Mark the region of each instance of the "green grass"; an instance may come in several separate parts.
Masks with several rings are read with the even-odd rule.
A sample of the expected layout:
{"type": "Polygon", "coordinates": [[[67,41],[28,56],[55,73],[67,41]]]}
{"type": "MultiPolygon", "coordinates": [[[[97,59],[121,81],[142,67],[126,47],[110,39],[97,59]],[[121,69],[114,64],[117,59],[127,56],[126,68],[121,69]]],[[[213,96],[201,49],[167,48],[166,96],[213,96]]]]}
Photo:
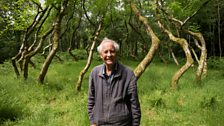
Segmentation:
{"type": "MultiPolygon", "coordinates": [[[[67,61],[62,64],[56,61],[51,64],[46,77],[44,85],[38,85],[36,81],[37,76],[40,70],[41,64],[37,64],[37,68],[35,69],[30,68],[28,81],[24,81],[16,78],[11,65],[9,62],[0,65],[0,125],[5,126],[69,126],[85,126],[89,125],[87,111],[87,101],[88,77],[90,70],[96,65],[101,63],[101,61],[93,61],[93,62],[88,72],[85,76],[82,85],[82,89],[79,93],[75,91],[75,82],[77,81],[80,70],[84,67],[86,61],[82,60],[76,62],[72,61],[67,61]]],[[[223,116],[224,118],[224,91],[224,73],[219,69],[209,69],[207,77],[203,79],[200,86],[195,83],[195,69],[191,69],[180,79],[177,91],[170,90],[170,81],[173,74],[179,68],[176,66],[171,64],[165,65],[161,63],[156,63],[152,62],[138,81],[138,90],[141,104],[142,114],[141,126],[220,126],[224,124],[223,116]]],[[[139,62],[124,60],[123,63],[134,69],[139,62]]]]}

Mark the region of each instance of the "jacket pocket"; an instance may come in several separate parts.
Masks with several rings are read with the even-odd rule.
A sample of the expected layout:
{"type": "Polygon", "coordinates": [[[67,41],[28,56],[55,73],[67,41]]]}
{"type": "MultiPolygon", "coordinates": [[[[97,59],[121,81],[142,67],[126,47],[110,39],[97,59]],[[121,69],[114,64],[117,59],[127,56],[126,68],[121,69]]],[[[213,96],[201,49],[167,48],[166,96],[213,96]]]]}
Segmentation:
{"type": "Polygon", "coordinates": [[[110,113],[112,117],[114,115],[119,116],[125,116],[125,117],[129,115],[130,114],[129,110],[125,101],[122,97],[118,97],[114,99],[113,99],[111,103],[110,113]]]}

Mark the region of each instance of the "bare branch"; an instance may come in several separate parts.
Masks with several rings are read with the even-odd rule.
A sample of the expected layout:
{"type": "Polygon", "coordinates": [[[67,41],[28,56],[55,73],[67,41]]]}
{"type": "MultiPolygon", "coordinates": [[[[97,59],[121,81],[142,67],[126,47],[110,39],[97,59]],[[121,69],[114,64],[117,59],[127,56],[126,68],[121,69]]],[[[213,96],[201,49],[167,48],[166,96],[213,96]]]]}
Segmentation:
{"type": "Polygon", "coordinates": [[[73,17],[73,15],[70,17],[69,18],[66,22],[66,26],[65,30],[61,33],[60,38],[62,38],[67,31],[69,26],[69,22],[73,17]]]}
{"type": "Polygon", "coordinates": [[[182,27],[186,24],[186,22],[196,15],[202,8],[206,6],[206,4],[211,0],[206,0],[199,8],[199,9],[195,11],[192,15],[186,18],[183,22],[182,27]]]}
{"type": "Polygon", "coordinates": [[[96,27],[95,23],[92,21],[90,19],[87,13],[87,11],[85,7],[85,0],[83,0],[82,5],[84,12],[85,15],[87,19],[90,23],[92,26],[96,27]]]}
{"type": "Polygon", "coordinates": [[[32,1],[36,6],[37,4],[37,7],[41,9],[43,12],[43,9],[40,4],[36,2],[33,0],[32,1]]]}
{"type": "Polygon", "coordinates": [[[35,45],[37,41],[39,32],[42,27],[42,26],[48,17],[52,9],[52,6],[51,6],[48,11],[46,15],[42,21],[41,22],[38,28],[35,33],[35,39],[33,43],[29,48],[28,51],[31,51],[35,45]]]}

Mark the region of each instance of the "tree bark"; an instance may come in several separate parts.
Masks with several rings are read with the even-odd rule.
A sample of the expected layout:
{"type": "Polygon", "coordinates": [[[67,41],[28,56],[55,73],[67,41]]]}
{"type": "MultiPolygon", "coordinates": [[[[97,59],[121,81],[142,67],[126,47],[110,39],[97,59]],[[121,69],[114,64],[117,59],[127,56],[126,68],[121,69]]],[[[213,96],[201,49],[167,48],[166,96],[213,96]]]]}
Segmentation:
{"type": "Polygon", "coordinates": [[[203,73],[205,77],[207,73],[207,65],[206,61],[207,57],[207,53],[206,44],[203,36],[200,32],[196,33],[191,31],[185,30],[183,30],[187,33],[191,35],[197,40],[199,41],[201,45],[200,45],[196,43],[197,47],[201,50],[200,60],[199,61],[197,70],[196,75],[196,79],[198,82],[201,81],[201,77],[202,73],[203,73]]]}
{"type": "Polygon", "coordinates": [[[206,64],[207,52],[206,45],[203,35],[199,32],[194,32],[187,30],[183,29],[183,27],[189,19],[191,19],[203,6],[207,4],[209,0],[206,0],[200,8],[194,12],[191,16],[187,17],[184,21],[181,21],[169,15],[163,8],[158,5],[160,4],[157,4],[158,9],[165,13],[175,26],[179,27],[180,31],[181,29],[185,32],[191,35],[202,44],[200,46],[196,41],[196,45],[200,50],[201,48],[201,54],[199,63],[196,75],[196,80],[199,81],[201,80],[202,70],[204,75],[206,75],[207,71],[207,62],[206,64]]]}
{"type": "Polygon", "coordinates": [[[96,46],[96,41],[100,33],[102,26],[103,19],[102,19],[95,34],[92,44],[92,45],[90,49],[88,58],[86,66],[84,68],[80,73],[78,80],[76,84],[76,90],[79,91],[81,90],[81,86],[83,79],[84,76],[91,64],[92,58],[94,52],[95,44],[96,46]]]}
{"type": "MultiPolygon", "coordinates": [[[[30,46],[29,47],[28,40],[28,39],[32,34],[39,24],[44,22],[42,19],[47,11],[49,7],[48,5],[46,8],[42,9],[41,6],[34,2],[34,3],[38,6],[37,13],[34,18],[32,24],[27,27],[23,37],[22,42],[20,49],[18,53],[15,57],[12,58],[12,64],[15,72],[18,78],[20,75],[17,65],[17,62],[19,62],[21,71],[23,76],[23,79],[26,80],[28,76],[28,64],[31,63],[32,65],[31,60],[29,60],[25,61],[25,56],[32,50],[34,45],[36,41],[30,46]]],[[[39,28],[40,29],[39,27],[36,33],[38,33],[39,28]]]]}
{"type": "MultiPolygon", "coordinates": [[[[191,35],[197,40],[199,41],[201,45],[200,46],[197,42],[195,43],[197,47],[201,50],[201,54],[197,70],[196,75],[196,79],[198,82],[201,81],[201,77],[202,73],[206,76],[207,72],[207,62],[206,64],[207,54],[206,43],[203,36],[200,32],[194,32],[187,30],[183,29],[183,31],[191,35]]],[[[182,28],[182,24],[183,26],[186,22],[186,19],[185,22],[183,22],[177,19],[170,17],[169,18],[169,19],[177,23],[179,23],[179,24],[182,28]]]]}
{"type": "Polygon", "coordinates": [[[16,74],[17,78],[19,78],[20,74],[20,73],[17,66],[17,62],[16,62],[19,58],[21,56],[21,52],[20,52],[15,56],[11,59],[12,66],[13,64],[14,71],[16,74]]]}
{"type": "Polygon", "coordinates": [[[44,41],[47,36],[52,32],[53,28],[53,27],[49,29],[46,33],[44,33],[39,41],[38,45],[34,50],[34,47],[38,40],[39,32],[42,27],[44,23],[48,17],[51,11],[52,7],[51,6],[47,13],[43,20],[42,20],[40,25],[36,31],[35,34],[35,39],[33,43],[28,49],[27,52],[25,49],[24,52],[24,57],[22,66],[23,70],[22,72],[24,80],[25,80],[29,77],[28,76],[29,62],[32,66],[33,61],[32,63],[31,58],[39,52],[42,47],[44,41]]]}
{"type": "Polygon", "coordinates": [[[160,21],[159,19],[158,21],[158,25],[164,33],[166,33],[170,39],[171,40],[180,45],[183,49],[184,50],[187,61],[186,61],[185,65],[184,65],[173,75],[171,83],[171,87],[172,89],[176,89],[177,87],[178,82],[181,77],[190,67],[193,63],[193,58],[192,58],[190,50],[188,46],[188,41],[187,43],[186,39],[175,37],[171,32],[164,28],[164,27],[160,21]]]}
{"type": "Polygon", "coordinates": [[[53,35],[53,39],[52,48],[48,55],[43,64],[40,72],[38,78],[38,82],[41,84],[43,84],[44,80],[45,77],[51,62],[55,55],[58,48],[60,38],[61,22],[65,12],[66,7],[67,9],[68,0],[64,0],[63,2],[63,6],[62,4],[59,11],[54,23],[55,25],[54,24],[53,35]]]}
{"type": "Polygon", "coordinates": [[[151,47],[148,52],[144,59],[142,60],[134,70],[134,73],[137,79],[141,78],[140,77],[147,67],[151,62],[155,53],[159,46],[160,41],[159,39],[153,31],[148,23],[147,19],[145,17],[141,16],[141,15],[137,8],[135,4],[131,3],[131,7],[133,12],[134,12],[136,16],[144,25],[146,29],[148,35],[151,39],[152,42],[151,47]]]}
{"type": "Polygon", "coordinates": [[[39,42],[37,47],[33,50],[26,54],[24,58],[23,65],[24,68],[23,75],[26,80],[28,77],[28,64],[32,62],[31,59],[32,57],[38,53],[41,49],[43,45],[43,43],[46,37],[53,31],[53,27],[49,29],[50,30],[46,32],[41,38],[39,42]]]}

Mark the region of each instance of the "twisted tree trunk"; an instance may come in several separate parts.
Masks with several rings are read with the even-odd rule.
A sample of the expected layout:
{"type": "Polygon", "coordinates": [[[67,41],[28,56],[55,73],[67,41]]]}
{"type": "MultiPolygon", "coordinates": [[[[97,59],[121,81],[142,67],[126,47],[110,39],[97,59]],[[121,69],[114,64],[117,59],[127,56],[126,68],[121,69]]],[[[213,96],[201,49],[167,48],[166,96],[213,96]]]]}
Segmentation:
{"type": "Polygon", "coordinates": [[[148,23],[147,19],[145,17],[141,16],[141,15],[137,8],[135,4],[131,3],[131,7],[136,16],[144,25],[146,29],[148,35],[151,39],[152,43],[150,48],[147,54],[144,59],[140,62],[136,68],[135,67],[134,73],[138,80],[139,76],[140,77],[147,67],[151,62],[155,53],[159,46],[160,41],[159,39],[153,31],[148,23]]]}
{"type": "Polygon", "coordinates": [[[158,20],[158,25],[164,33],[166,33],[170,39],[171,40],[180,45],[183,49],[184,50],[187,61],[186,61],[185,65],[182,66],[173,76],[171,82],[171,87],[172,89],[176,89],[177,87],[178,82],[180,78],[190,67],[193,63],[193,59],[191,55],[190,48],[189,50],[188,41],[187,43],[186,39],[176,37],[161,24],[160,20],[158,20]]]}
{"type": "Polygon", "coordinates": [[[199,41],[201,45],[199,45],[196,41],[196,46],[201,50],[201,54],[198,67],[196,75],[196,80],[198,81],[202,80],[201,79],[202,72],[205,76],[207,72],[207,61],[206,63],[207,53],[206,45],[203,35],[199,32],[194,32],[189,30],[185,30],[183,27],[186,23],[188,21],[197,14],[197,12],[205,6],[209,1],[210,0],[207,0],[200,6],[198,10],[196,10],[193,14],[188,17],[183,21],[181,21],[173,17],[168,13],[164,10],[162,6],[158,4],[158,0],[157,1],[157,9],[163,11],[161,12],[165,13],[168,18],[175,26],[179,28],[179,30],[182,30],[187,33],[194,37],[195,39],[199,41]]]}
{"type": "Polygon", "coordinates": [[[206,76],[207,72],[207,63],[206,61],[207,57],[207,53],[206,44],[203,36],[200,32],[196,33],[188,30],[183,30],[186,32],[191,35],[197,40],[199,41],[201,45],[200,46],[197,42],[196,44],[197,46],[201,51],[200,59],[199,61],[197,70],[196,75],[196,79],[199,83],[201,81],[201,77],[202,73],[206,76]]]}
{"type": "Polygon", "coordinates": [[[55,55],[59,45],[60,36],[61,26],[61,22],[68,4],[68,0],[64,0],[62,3],[62,4],[59,10],[58,9],[58,14],[56,18],[54,23],[55,25],[54,24],[53,35],[53,39],[52,48],[48,55],[43,64],[40,72],[38,78],[38,82],[41,84],[43,84],[44,80],[45,77],[51,62],[55,55]]]}
{"type": "MultiPolygon", "coordinates": [[[[28,41],[28,40],[34,31],[36,30],[36,31],[35,36],[37,34],[46,18],[44,20],[43,18],[45,15],[49,7],[50,6],[45,7],[44,9],[39,5],[36,3],[35,2],[33,3],[38,5],[37,13],[34,18],[32,24],[28,26],[25,32],[23,37],[22,42],[20,49],[18,53],[15,57],[12,58],[12,64],[15,72],[18,78],[20,75],[20,73],[17,66],[17,62],[19,63],[20,67],[23,77],[24,80],[26,80],[28,76],[28,65],[30,62],[32,66],[33,64],[33,63],[29,58],[28,60],[25,58],[28,53],[32,50],[34,46],[36,41],[34,41],[34,42],[30,47],[28,41]],[[37,31],[37,28],[40,23],[40,25],[37,31]]],[[[35,38],[35,40],[38,38],[36,37],[35,38]]]]}
{"type": "Polygon", "coordinates": [[[43,45],[43,43],[46,37],[53,31],[53,27],[49,29],[41,38],[39,42],[37,47],[36,48],[25,55],[23,64],[24,68],[23,75],[26,79],[28,76],[28,64],[32,62],[31,59],[32,57],[38,53],[41,49],[43,45]]]}

